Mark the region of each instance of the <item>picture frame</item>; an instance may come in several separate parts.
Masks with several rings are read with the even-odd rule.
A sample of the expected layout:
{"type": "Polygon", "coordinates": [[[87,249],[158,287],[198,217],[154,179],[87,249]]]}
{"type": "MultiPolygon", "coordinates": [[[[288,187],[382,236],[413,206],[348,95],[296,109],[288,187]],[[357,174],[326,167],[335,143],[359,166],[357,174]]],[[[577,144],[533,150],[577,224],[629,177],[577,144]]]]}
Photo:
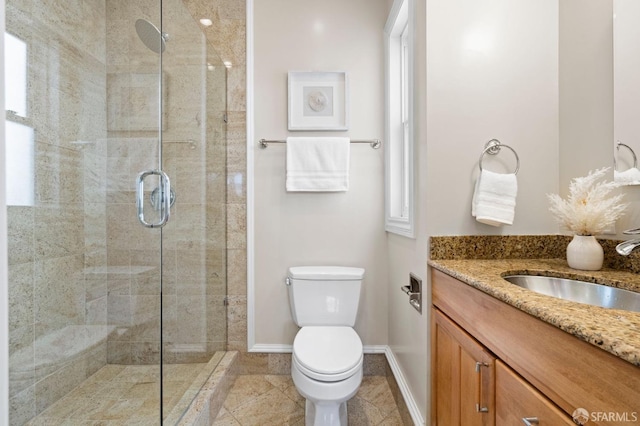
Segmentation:
{"type": "Polygon", "coordinates": [[[345,131],[349,129],[348,77],[346,72],[288,72],[288,130],[293,131],[345,131]]]}

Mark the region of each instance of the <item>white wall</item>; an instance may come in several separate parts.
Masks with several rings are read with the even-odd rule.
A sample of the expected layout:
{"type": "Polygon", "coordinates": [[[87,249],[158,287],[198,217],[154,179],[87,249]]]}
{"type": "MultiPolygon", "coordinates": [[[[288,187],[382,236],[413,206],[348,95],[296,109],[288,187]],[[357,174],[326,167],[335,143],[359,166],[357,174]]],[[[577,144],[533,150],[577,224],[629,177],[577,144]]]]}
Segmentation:
{"type": "MultiPolygon", "coordinates": [[[[637,101],[640,81],[637,77],[640,66],[638,54],[637,19],[640,13],[638,2],[630,0],[617,0],[613,2],[606,0],[590,0],[597,1],[598,8],[590,15],[590,25],[594,28],[588,33],[590,38],[598,37],[607,49],[613,43],[613,54],[603,48],[607,54],[614,62],[614,67],[608,67],[605,59],[593,64],[596,70],[601,70],[600,74],[609,77],[609,80],[601,79],[609,84],[600,83],[599,87],[609,90],[600,102],[600,110],[595,111],[608,119],[605,123],[613,127],[613,138],[611,138],[611,129],[607,128],[609,139],[601,138],[598,149],[607,166],[611,165],[607,158],[611,155],[611,142],[620,141],[631,146],[637,155],[640,155],[640,143],[636,135],[639,124],[637,117],[637,101]],[[616,15],[613,21],[615,31],[612,42],[611,39],[612,7],[616,15]],[[613,77],[609,76],[613,71],[613,77]],[[608,93],[613,90],[613,94],[608,93]]],[[[640,226],[640,191],[638,186],[627,186],[623,191],[626,200],[631,205],[625,216],[620,219],[616,225],[616,235],[612,238],[629,239],[622,231],[640,226]]],[[[629,153],[622,147],[620,153],[629,159],[629,153]]],[[[591,161],[594,166],[598,162],[591,161]]],[[[620,170],[624,170],[624,162],[620,170]]],[[[574,4],[579,0],[572,0],[574,4]]],[[[575,9],[568,11],[575,13],[575,9]]]]}
{"type": "MultiPolygon", "coordinates": [[[[633,0],[615,0],[613,9],[611,2],[607,2],[609,14],[615,13],[614,40],[614,107],[615,111],[614,120],[614,141],[619,141],[630,146],[636,153],[640,153],[640,144],[637,140],[637,136],[640,132],[640,122],[637,118],[638,105],[640,98],[640,79],[637,78],[640,73],[640,28],[637,24],[640,17],[640,2],[633,0]]],[[[619,171],[633,166],[629,151],[621,148],[620,153],[621,158],[619,171]]],[[[611,15],[604,24],[609,24],[601,31],[597,31],[605,34],[610,42],[612,17],[611,15]]]]}
{"type": "MultiPolygon", "coordinates": [[[[613,167],[614,143],[619,136],[614,134],[614,120],[622,119],[614,113],[614,102],[621,103],[625,100],[613,92],[617,89],[614,73],[625,72],[626,65],[614,64],[614,34],[613,3],[609,0],[561,0],[560,5],[560,61],[559,65],[560,85],[560,163],[559,194],[566,196],[571,179],[585,175],[591,170],[603,167],[613,167]]],[[[637,186],[627,186],[621,190],[630,206],[626,214],[616,224],[616,233],[604,238],[629,239],[622,230],[639,227],[640,221],[640,191],[637,186]]],[[[613,172],[609,171],[607,179],[613,179],[613,172]]]]}
{"type": "MultiPolygon", "coordinates": [[[[254,65],[255,139],[282,139],[289,135],[347,135],[354,139],[383,139],[383,53],[382,33],[388,10],[387,0],[322,1],[260,0],[254,2],[254,65]],[[346,71],[349,75],[351,124],[348,132],[287,132],[287,71],[346,71]]],[[[384,228],[383,150],[374,150],[365,144],[351,145],[350,188],[347,193],[286,193],[285,188],[285,145],[274,144],[265,149],[254,149],[255,292],[253,301],[255,308],[255,343],[259,345],[291,345],[297,329],[291,318],[284,280],[288,266],[305,265],[342,265],[362,267],[366,270],[359,315],[356,328],[365,345],[382,345],[387,343],[387,252],[384,228]]]]}
{"type": "MultiPolygon", "coordinates": [[[[488,0],[480,3],[472,0],[427,2],[427,142],[429,154],[427,167],[430,204],[428,218],[430,234],[441,235],[464,234],[530,234],[547,233],[554,225],[547,208],[546,193],[558,191],[558,0],[527,0],[515,2],[506,0],[488,0]],[[515,149],[520,157],[521,165],[518,177],[518,193],[514,225],[497,228],[478,223],[470,215],[473,184],[478,173],[478,160],[486,141],[494,137],[515,149]]],[[[505,169],[513,170],[514,158],[506,148],[495,160],[505,160],[505,169]]],[[[498,171],[498,165],[490,166],[492,158],[486,155],[485,167],[498,171]]]]}
{"type": "MultiPolygon", "coordinates": [[[[590,170],[613,165],[613,9],[611,0],[561,0],[559,10],[561,23],[559,44],[560,52],[559,72],[560,78],[560,163],[559,189],[562,196],[568,194],[569,185],[572,178],[586,175],[590,170]]],[[[608,178],[613,179],[612,170],[608,178]]]]}
{"type": "MultiPolygon", "coordinates": [[[[418,193],[417,240],[410,240],[391,235],[388,239],[390,283],[406,283],[410,271],[427,281],[428,237],[432,235],[498,234],[535,234],[554,233],[557,228],[548,212],[546,193],[558,191],[558,0],[526,0],[515,2],[504,0],[490,0],[479,3],[473,0],[428,1],[419,0],[417,14],[419,52],[426,51],[426,58],[420,53],[416,62],[418,79],[417,131],[418,193]],[[514,225],[499,228],[477,223],[470,215],[473,187],[478,171],[478,159],[486,141],[497,138],[517,151],[522,163],[518,177],[519,190],[514,225]]],[[[428,424],[429,384],[427,335],[429,331],[428,310],[419,318],[409,306],[406,296],[389,285],[389,342],[423,416],[428,424]]],[[[498,171],[512,168],[515,160],[506,149],[496,161],[486,160],[485,167],[498,171]]],[[[429,305],[430,288],[427,283],[423,303],[429,305]]]]}
{"type": "Polygon", "coordinates": [[[430,381],[428,349],[430,304],[430,293],[427,274],[428,244],[427,207],[432,201],[427,184],[427,125],[427,97],[426,63],[427,59],[426,36],[426,0],[416,0],[414,21],[415,27],[414,87],[415,146],[414,151],[415,160],[416,206],[416,239],[411,239],[388,233],[389,279],[388,295],[389,311],[388,323],[390,347],[398,363],[417,409],[423,421],[427,419],[427,409],[429,401],[428,385],[430,381]],[[409,305],[407,296],[398,288],[402,285],[408,285],[410,271],[423,280],[423,309],[421,315],[409,305]]]}
{"type": "MultiPolygon", "coordinates": [[[[322,200],[302,195],[289,196],[284,192],[283,147],[256,150],[256,244],[256,291],[258,343],[286,342],[294,333],[287,306],[272,307],[287,300],[283,280],[289,258],[312,262],[315,255],[331,258],[331,248],[324,244],[295,249],[296,232],[302,232],[314,239],[323,234],[335,235],[333,224],[344,221],[353,226],[354,217],[347,206],[371,212],[360,226],[363,231],[352,244],[368,243],[373,250],[361,259],[379,268],[379,277],[384,277],[381,265],[388,264],[388,280],[381,278],[374,287],[387,301],[381,301],[378,318],[387,317],[387,325],[380,329],[380,335],[388,332],[388,341],[420,413],[428,424],[429,397],[428,308],[420,315],[408,305],[407,296],[397,288],[407,283],[410,271],[416,273],[425,283],[424,307],[430,304],[427,265],[429,235],[508,234],[545,234],[559,232],[548,210],[547,193],[566,192],[569,180],[593,168],[611,164],[611,150],[595,139],[611,140],[612,122],[611,61],[603,26],[608,12],[602,10],[610,0],[590,0],[589,8],[580,0],[486,0],[480,5],[473,0],[416,0],[416,99],[417,239],[409,239],[390,234],[386,238],[386,255],[375,215],[382,217],[382,194],[358,195],[359,200],[331,195],[322,200]],[[478,173],[478,159],[486,141],[494,137],[513,147],[520,157],[519,188],[514,225],[497,228],[477,223],[470,215],[473,185],[478,173]],[[591,87],[589,102],[574,96],[585,87],[591,87]],[[591,39],[571,38],[593,25],[591,39]]],[[[312,15],[330,19],[332,27],[343,28],[349,16],[359,17],[349,25],[365,25],[372,11],[369,2],[349,2],[336,8],[332,2],[315,5],[282,1],[256,4],[256,139],[286,137],[286,70],[343,68],[354,57],[360,61],[369,60],[365,52],[338,58],[340,54],[323,50],[328,33],[312,35],[312,15]],[[268,56],[262,54],[260,46],[267,46],[268,56]],[[295,33],[296,44],[288,39],[295,33]],[[332,16],[330,10],[344,12],[332,16]],[[297,24],[287,21],[295,16],[297,24]]],[[[353,159],[369,165],[372,173],[382,173],[382,159],[364,147],[353,159]]],[[[507,150],[484,163],[492,170],[511,170],[515,160],[507,150]]],[[[355,43],[359,32],[352,27],[352,35],[341,35],[341,51],[349,52],[347,41],[355,43]]],[[[351,135],[355,137],[378,137],[357,132],[356,120],[351,135]]],[[[379,12],[384,14],[393,2],[389,1],[379,12]]],[[[371,46],[381,41],[370,34],[371,46]]],[[[383,52],[374,51],[379,64],[383,52]]]]}

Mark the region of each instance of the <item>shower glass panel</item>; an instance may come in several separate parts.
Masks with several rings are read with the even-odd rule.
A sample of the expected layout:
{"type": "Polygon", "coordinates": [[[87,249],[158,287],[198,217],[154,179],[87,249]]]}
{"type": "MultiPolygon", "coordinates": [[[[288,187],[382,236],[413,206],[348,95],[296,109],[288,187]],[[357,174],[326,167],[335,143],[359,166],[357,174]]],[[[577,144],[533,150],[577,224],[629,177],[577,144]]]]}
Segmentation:
{"type": "Polygon", "coordinates": [[[226,127],[226,70],[208,41],[199,14],[208,11],[210,2],[203,0],[6,0],[5,84],[6,118],[9,270],[10,424],[84,424],[95,420],[137,424],[176,424],[226,349],[226,127]],[[136,178],[141,172],[162,170],[169,178],[172,196],[154,171],[143,180],[142,204],[137,207],[136,178]],[[146,227],[140,221],[159,225],[167,212],[165,206],[171,204],[167,225],[146,227]]]}
{"type": "Polygon", "coordinates": [[[226,128],[224,119],[226,107],[226,69],[206,38],[207,27],[200,23],[200,18],[214,18],[210,1],[162,0],[162,32],[166,38],[166,48],[162,54],[162,79],[166,91],[163,104],[162,168],[171,178],[171,184],[175,191],[175,200],[170,221],[162,230],[163,287],[162,356],[164,374],[163,399],[167,424],[174,424],[189,398],[183,397],[185,381],[191,383],[190,387],[199,387],[217,361],[213,354],[226,348],[226,189],[226,128]]]}

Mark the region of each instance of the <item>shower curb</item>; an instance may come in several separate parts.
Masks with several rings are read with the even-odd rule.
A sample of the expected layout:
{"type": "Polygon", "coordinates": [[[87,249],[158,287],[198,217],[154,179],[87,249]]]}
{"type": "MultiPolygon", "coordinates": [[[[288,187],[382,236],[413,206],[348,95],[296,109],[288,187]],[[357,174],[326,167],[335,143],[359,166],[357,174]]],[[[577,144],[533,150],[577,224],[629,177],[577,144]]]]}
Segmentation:
{"type": "Polygon", "coordinates": [[[184,415],[176,420],[173,412],[167,417],[163,423],[165,425],[193,426],[209,426],[216,417],[224,401],[235,381],[238,374],[238,351],[230,351],[225,353],[213,372],[196,394],[184,415]]]}

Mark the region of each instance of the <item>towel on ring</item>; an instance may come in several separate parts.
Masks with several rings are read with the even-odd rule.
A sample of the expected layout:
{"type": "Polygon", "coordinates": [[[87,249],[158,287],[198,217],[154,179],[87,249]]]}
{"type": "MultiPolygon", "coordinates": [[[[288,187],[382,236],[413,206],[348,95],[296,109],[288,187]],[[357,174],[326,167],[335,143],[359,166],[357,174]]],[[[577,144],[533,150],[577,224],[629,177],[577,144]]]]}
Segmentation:
{"type": "Polygon", "coordinates": [[[614,181],[621,184],[637,184],[640,180],[640,171],[637,167],[633,167],[621,172],[614,170],[614,181]]]}
{"type": "Polygon", "coordinates": [[[486,170],[482,170],[476,182],[472,203],[472,215],[479,222],[493,226],[500,226],[504,224],[512,225],[514,219],[517,191],[517,179],[515,174],[504,174],[496,173],[486,170]]]}
{"type": "Polygon", "coordinates": [[[286,144],[286,190],[291,192],[296,191],[323,192],[331,192],[348,191],[349,184],[350,139],[346,137],[288,137],[286,144]]]}

